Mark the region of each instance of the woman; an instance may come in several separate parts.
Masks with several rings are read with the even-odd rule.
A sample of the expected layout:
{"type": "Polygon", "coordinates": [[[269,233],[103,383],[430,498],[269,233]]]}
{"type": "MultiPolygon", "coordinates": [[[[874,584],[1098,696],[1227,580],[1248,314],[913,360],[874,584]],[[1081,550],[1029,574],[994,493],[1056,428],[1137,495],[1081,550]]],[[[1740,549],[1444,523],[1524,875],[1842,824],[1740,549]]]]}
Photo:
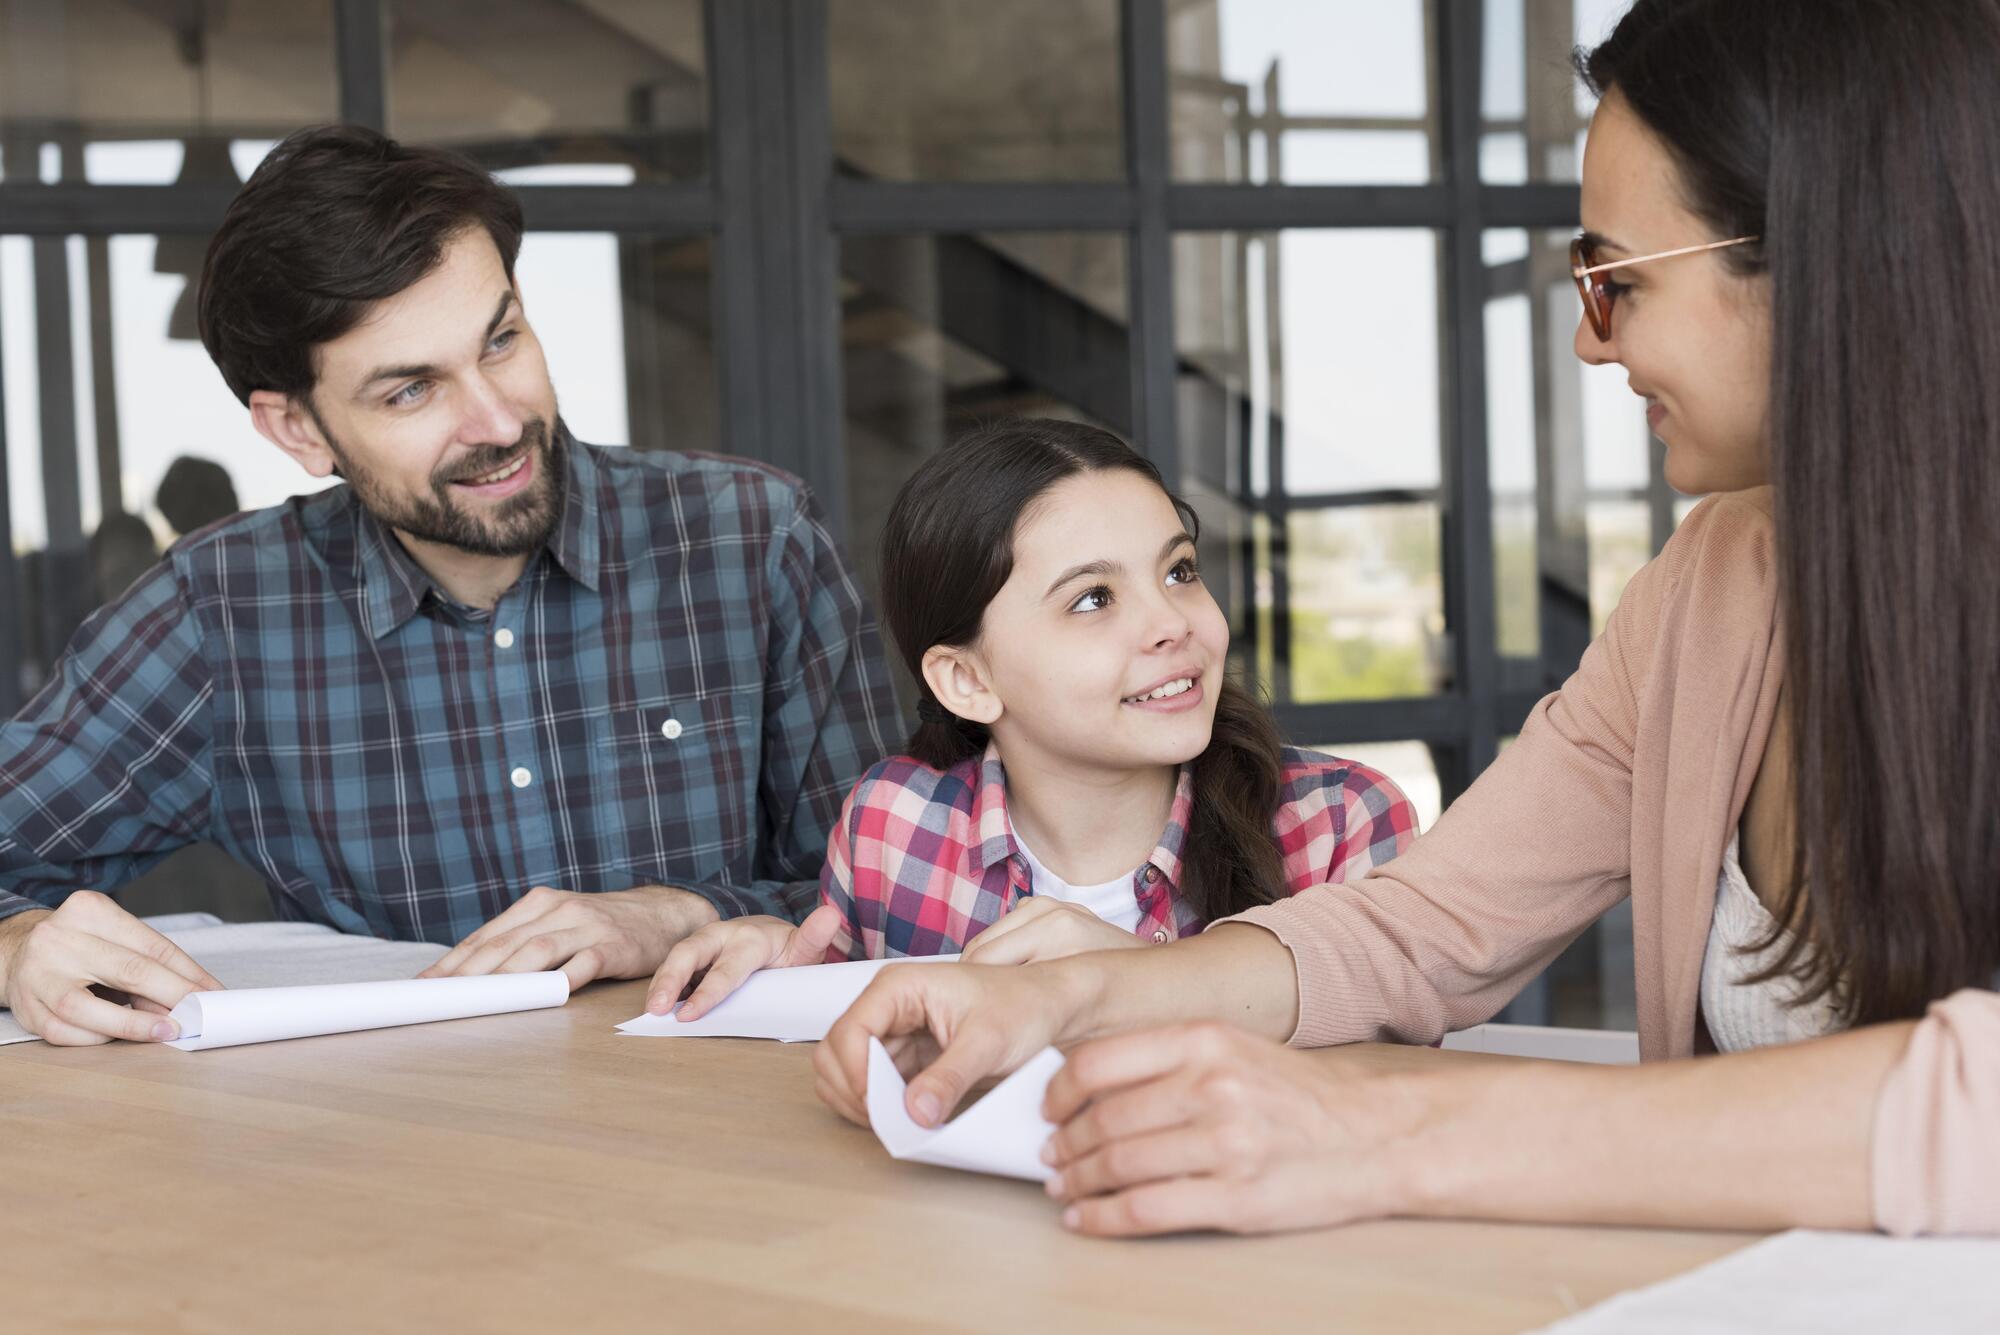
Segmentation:
{"type": "Polygon", "coordinates": [[[1579,67],[1601,96],[1583,167],[1580,357],[1625,366],[1682,490],[1714,492],[1642,573],[1563,691],[1542,702],[1505,756],[1402,858],[1362,879],[1258,908],[1163,950],[1093,954],[1011,970],[889,970],[838,1024],[815,1061],[824,1098],[856,1117],[870,1033],[896,1038],[909,1068],[944,1050],[909,1087],[913,1114],[949,1109],[971,1082],[1042,1047],[1168,1024],[1082,1045],[1048,1091],[1055,1183],[1070,1226],[1096,1233],[1304,1227],[1388,1214],[1728,1227],[1879,1227],[1900,1233],[2000,1231],[2000,598],[2000,313],[1999,6],[1991,0],[1642,0],[1579,67]],[[1275,1045],[1430,1039],[1489,1017],[1590,921],[1631,894],[1642,1050],[1639,1069],[1504,1064],[1383,1075],[1354,1053],[1308,1058],[1275,1045]]]}

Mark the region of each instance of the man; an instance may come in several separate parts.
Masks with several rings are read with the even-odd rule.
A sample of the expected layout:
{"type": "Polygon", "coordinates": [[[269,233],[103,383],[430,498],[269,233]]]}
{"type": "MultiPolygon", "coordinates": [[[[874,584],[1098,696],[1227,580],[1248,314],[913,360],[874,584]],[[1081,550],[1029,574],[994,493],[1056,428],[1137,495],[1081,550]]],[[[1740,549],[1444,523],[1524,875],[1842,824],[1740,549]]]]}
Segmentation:
{"type": "Polygon", "coordinates": [[[885,751],[899,724],[874,622],[801,483],[741,459],[597,450],[568,436],[513,270],[523,228],[518,200],[469,163],[358,128],[298,132],[273,151],[232,205],[210,248],[199,300],[203,342],[260,433],[316,477],[339,475],[346,485],[220,522],[191,537],[80,631],[48,687],[0,732],[0,998],[28,1028],[59,1044],[174,1037],[164,1012],[213,977],[103,895],[184,844],[209,838],[265,877],[278,915],[380,936],[457,943],[433,974],[563,969],[572,982],[650,975],[671,945],[703,923],[752,911],[798,916],[812,903],[828,830],[853,779],[885,751]]]}

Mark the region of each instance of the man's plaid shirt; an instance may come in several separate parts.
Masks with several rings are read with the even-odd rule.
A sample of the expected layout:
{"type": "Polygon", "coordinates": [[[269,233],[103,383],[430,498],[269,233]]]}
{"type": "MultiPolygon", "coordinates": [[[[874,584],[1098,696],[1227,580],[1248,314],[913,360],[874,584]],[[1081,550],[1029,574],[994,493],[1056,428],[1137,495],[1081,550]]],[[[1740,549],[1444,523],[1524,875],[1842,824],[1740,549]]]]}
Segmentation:
{"type": "MultiPolygon", "coordinates": [[[[925,956],[957,952],[1034,890],[1007,814],[1005,769],[991,744],[982,757],[970,758],[942,772],[902,756],[871,767],[848,798],[835,827],[822,877],[821,901],[840,908],[844,924],[829,949],[828,960],[925,956]]],[[[1316,885],[1352,880],[1403,852],[1419,832],[1415,809],[1389,777],[1357,763],[1287,746],[1284,751],[1279,805],[1272,815],[1272,837],[1282,857],[1287,896],[1316,885]]],[[[1133,889],[1142,913],[1136,934],[1157,943],[1197,933],[1208,925],[1178,892],[1183,844],[1192,808],[1192,782],[1184,767],[1165,830],[1150,859],[1135,871],[1133,889]]]]}
{"type": "Polygon", "coordinates": [[[47,687],[0,732],[0,917],[129,880],[181,845],[211,839],[266,879],[278,916],[388,937],[453,943],[537,884],[586,892],[668,883],[703,894],[727,916],[757,911],[797,916],[813,904],[828,835],[843,795],[901,727],[873,619],[802,484],[755,462],[707,456],[594,449],[566,439],[568,485],[559,527],[490,614],[455,606],[344,486],[223,521],[193,536],[80,630],[47,687]]]}

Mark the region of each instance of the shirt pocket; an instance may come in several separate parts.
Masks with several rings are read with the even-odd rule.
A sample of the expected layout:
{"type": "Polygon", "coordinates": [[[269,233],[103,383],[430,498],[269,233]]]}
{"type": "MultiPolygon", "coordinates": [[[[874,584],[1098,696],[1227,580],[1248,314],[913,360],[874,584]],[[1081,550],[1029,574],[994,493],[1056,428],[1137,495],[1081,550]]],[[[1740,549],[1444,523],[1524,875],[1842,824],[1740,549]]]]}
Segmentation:
{"type": "Polygon", "coordinates": [[[740,884],[752,879],[758,827],[758,747],[755,702],[720,694],[648,701],[606,712],[593,721],[596,785],[592,802],[618,804],[626,831],[627,860],[635,872],[661,883],[716,881],[740,884]]]}

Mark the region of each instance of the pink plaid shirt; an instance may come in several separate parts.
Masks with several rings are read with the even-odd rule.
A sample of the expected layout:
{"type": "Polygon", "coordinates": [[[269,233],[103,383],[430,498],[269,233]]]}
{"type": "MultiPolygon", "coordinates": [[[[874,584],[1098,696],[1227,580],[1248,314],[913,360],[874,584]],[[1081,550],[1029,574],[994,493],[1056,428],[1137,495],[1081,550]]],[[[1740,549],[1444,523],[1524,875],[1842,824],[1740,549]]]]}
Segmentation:
{"type": "MultiPolygon", "coordinates": [[[[830,838],[820,899],[841,909],[844,925],[826,955],[828,960],[922,956],[955,953],[1034,890],[1007,813],[1005,771],[992,746],[983,755],[940,772],[905,756],[881,761],[864,774],[847,798],[830,838]]],[[[1360,764],[1288,746],[1272,832],[1283,859],[1287,895],[1313,885],[1346,882],[1399,855],[1417,835],[1417,817],[1407,798],[1387,776],[1360,764]]],[[[1136,934],[1158,943],[1198,933],[1207,925],[1177,891],[1182,845],[1192,806],[1192,777],[1184,767],[1165,831],[1151,856],[1134,874],[1134,891],[1142,913],[1136,934]]]]}

